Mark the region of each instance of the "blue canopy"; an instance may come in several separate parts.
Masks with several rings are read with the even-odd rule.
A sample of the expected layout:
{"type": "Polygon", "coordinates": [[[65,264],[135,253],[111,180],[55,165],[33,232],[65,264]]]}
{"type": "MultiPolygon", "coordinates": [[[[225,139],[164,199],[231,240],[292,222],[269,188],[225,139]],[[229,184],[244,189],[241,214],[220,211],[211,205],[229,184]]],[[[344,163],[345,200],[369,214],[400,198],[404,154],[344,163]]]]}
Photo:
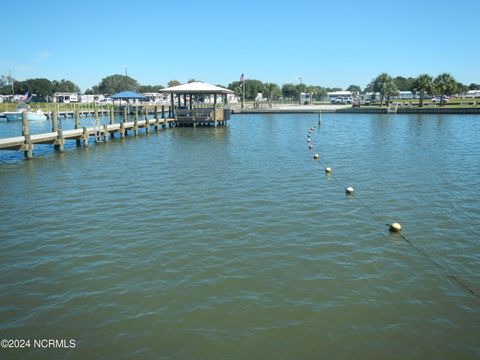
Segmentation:
{"type": "Polygon", "coordinates": [[[148,98],[142,95],[132,91],[123,91],[112,95],[111,98],[112,99],[125,99],[123,100],[133,99],[144,100],[148,100],[148,98]]]}

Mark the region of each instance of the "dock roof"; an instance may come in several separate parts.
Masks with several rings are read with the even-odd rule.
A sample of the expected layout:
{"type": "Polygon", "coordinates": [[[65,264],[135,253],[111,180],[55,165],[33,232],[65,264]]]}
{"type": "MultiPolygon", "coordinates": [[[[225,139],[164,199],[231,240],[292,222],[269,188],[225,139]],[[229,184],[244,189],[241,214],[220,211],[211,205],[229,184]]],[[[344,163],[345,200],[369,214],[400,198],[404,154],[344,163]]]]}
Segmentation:
{"type": "Polygon", "coordinates": [[[144,95],[131,91],[123,91],[112,95],[111,98],[114,99],[126,99],[124,100],[131,99],[136,99],[143,100],[147,99],[144,95]]]}
{"type": "Polygon", "coordinates": [[[206,83],[202,82],[191,82],[189,83],[180,85],[162,89],[161,88],[160,92],[168,93],[183,94],[193,94],[197,93],[206,94],[229,94],[234,93],[234,91],[206,83]]]}

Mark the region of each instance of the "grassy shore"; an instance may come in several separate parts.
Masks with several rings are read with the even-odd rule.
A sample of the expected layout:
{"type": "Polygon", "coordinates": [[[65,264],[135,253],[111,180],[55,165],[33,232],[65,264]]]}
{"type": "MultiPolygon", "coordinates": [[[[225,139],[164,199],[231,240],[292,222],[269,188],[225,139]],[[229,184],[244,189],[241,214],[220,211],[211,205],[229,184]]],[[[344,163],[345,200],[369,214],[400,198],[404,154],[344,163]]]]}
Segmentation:
{"type": "MultiPolygon", "coordinates": [[[[78,104],[52,103],[31,103],[27,105],[31,111],[35,111],[39,109],[45,112],[50,112],[56,109],[59,111],[73,111],[76,109],[83,110],[102,109],[106,110],[111,108],[113,105],[104,105],[77,103],[78,104]]],[[[470,98],[452,98],[441,107],[450,109],[461,108],[480,108],[480,99],[470,98]]],[[[401,100],[397,99],[392,101],[392,103],[401,103],[402,107],[419,108],[419,99],[401,100]]],[[[16,107],[20,104],[16,103],[0,103],[0,113],[5,112],[16,111],[16,107]]],[[[246,108],[268,109],[268,105],[265,101],[255,106],[253,101],[248,101],[244,103],[246,108]]],[[[423,108],[440,108],[439,104],[425,98],[423,108]]],[[[379,103],[374,103],[369,105],[361,105],[362,108],[369,108],[373,109],[380,108],[387,108],[386,104],[381,107],[379,103]]],[[[274,108],[285,106],[294,106],[298,104],[295,102],[288,102],[284,104],[281,104],[276,100],[273,105],[274,108]]],[[[315,102],[311,105],[331,105],[330,102],[315,102]]],[[[231,108],[240,108],[240,104],[231,104],[231,108]]],[[[344,105],[340,107],[346,107],[344,105]]]]}
{"type": "MultiPolygon", "coordinates": [[[[91,104],[81,103],[76,104],[54,103],[29,103],[28,108],[33,111],[35,111],[39,109],[45,112],[50,112],[56,109],[59,111],[73,111],[76,109],[82,110],[97,109],[110,109],[113,105],[100,105],[92,103],[91,104]]],[[[14,111],[19,104],[17,103],[0,104],[0,112],[5,111],[4,109],[6,105],[10,110],[7,111],[14,111]]]]}
{"type": "MultiPolygon", "coordinates": [[[[470,98],[452,98],[448,100],[450,101],[444,103],[441,107],[454,108],[456,107],[459,108],[480,107],[480,99],[470,98]]],[[[390,101],[393,103],[400,103],[404,106],[419,107],[419,99],[396,99],[390,101]]],[[[435,108],[440,106],[438,101],[434,102],[429,99],[425,99],[423,103],[423,107],[431,108],[435,108]]],[[[368,107],[380,107],[380,103],[375,103],[371,105],[361,105],[368,107]]]]}
{"type": "MultiPolygon", "coordinates": [[[[82,103],[75,104],[55,103],[30,103],[26,105],[31,111],[35,111],[39,109],[45,112],[50,112],[56,109],[59,111],[73,111],[76,109],[82,110],[97,109],[110,109],[111,105],[84,104],[82,103]]],[[[20,104],[18,103],[0,103],[0,112],[5,112],[16,111],[16,107],[20,104]]]]}

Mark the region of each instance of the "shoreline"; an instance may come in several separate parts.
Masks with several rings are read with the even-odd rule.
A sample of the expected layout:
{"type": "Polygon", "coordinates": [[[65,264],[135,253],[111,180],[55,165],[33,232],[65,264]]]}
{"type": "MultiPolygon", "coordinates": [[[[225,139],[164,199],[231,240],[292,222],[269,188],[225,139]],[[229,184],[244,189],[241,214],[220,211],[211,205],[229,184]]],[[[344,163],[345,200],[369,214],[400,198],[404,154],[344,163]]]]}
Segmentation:
{"type": "MultiPolygon", "coordinates": [[[[280,106],[270,109],[266,108],[258,109],[243,109],[236,108],[232,109],[232,114],[237,114],[241,115],[246,114],[262,114],[275,113],[279,114],[298,113],[336,113],[343,114],[347,113],[356,114],[389,114],[388,109],[387,107],[366,107],[354,108],[350,106],[340,105],[291,105],[289,106],[280,106]]],[[[410,107],[399,107],[396,111],[397,114],[480,114],[480,107],[457,107],[453,108],[443,107],[430,108],[426,107],[422,108],[410,107]]]]}

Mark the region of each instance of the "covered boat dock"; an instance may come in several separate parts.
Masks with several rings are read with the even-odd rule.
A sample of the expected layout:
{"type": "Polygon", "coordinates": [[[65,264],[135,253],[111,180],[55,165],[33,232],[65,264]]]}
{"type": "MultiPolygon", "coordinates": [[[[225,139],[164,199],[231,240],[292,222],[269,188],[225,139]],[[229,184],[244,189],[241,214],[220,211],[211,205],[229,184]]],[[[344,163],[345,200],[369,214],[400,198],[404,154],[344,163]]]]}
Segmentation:
{"type": "Polygon", "coordinates": [[[227,95],[235,93],[228,89],[198,81],[167,88],[159,90],[161,92],[170,94],[172,114],[175,120],[177,126],[212,126],[225,125],[230,118],[231,113],[227,101],[227,95]],[[175,104],[175,98],[177,103],[175,104]]]}

